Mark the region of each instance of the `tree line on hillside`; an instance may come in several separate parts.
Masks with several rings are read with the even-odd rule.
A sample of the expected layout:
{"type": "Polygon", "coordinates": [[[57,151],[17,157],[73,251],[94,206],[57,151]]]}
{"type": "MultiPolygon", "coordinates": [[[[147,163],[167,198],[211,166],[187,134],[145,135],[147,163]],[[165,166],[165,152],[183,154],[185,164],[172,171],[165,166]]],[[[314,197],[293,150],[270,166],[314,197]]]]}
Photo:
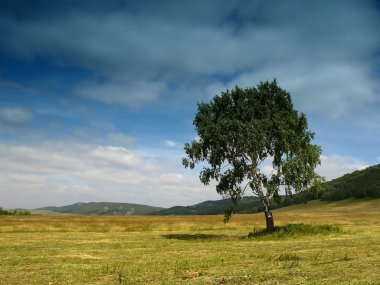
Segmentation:
{"type": "Polygon", "coordinates": [[[4,210],[4,209],[0,207],[0,215],[31,215],[31,212],[27,210],[4,210]]]}
{"type": "MultiPolygon", "coordinates": [[[[286,196],[281,194],[277,200],[271,198],[270,203],[271,209],[275,209],[298,204],[306,203],[313,200],[336,201],[351,198],[380,198],[380,165],[365,169],[361,171],[357,171],[334,180],[325,183],[319,188],[313,188],[308,191],[301,192],[296,194],[286,196]]],[[[200,215],[223,214],[226,209],[231,209],[233,213],[246,214],[262,212],[264,210],[259,198],[252,196],[248,197],[246,196],[239,201],[235,206],[230,199],[226,199],[214,201],[207,201],[191,206],[178,206],[149,213],[148,215],[200,215]]]]}
{"type": "MultiPolygon", "coordinates": [[[[380,198],[380,165],[376,165],[360,171],[356,171],[325,183],[318,189],[313,188],[308,191],[286,196],[280,196],[277,203],[273,198],[270,202],[270,207],[274,209],[307,202],[313,200],[336,201],[351,198],[380,198]]],[[[167,209],[134,204],[110,203],[78,203],[73,205],[62,207],[52,207],[42,208],[55,212],[85,214],[115,214],[122,215],[126,213],[116,212],[113,211],[123,206],[123,209],[130,209],[131,204],[136,211],[134,215],[196,215],[223,214],[226,209],[232,205],[230,198],[217,201],[207,201],[191,206],[178,206],[167,209]],[[109,208],[107,212],[103,211],[105,206],[109,208]],[[140,208],[143,208],[145,212],[142,212],[140,208]],[[91,207],[92,212],[88,212],[91,207]]],[[[255,213],[264,211],[262,205],[258,197],[244,197],[237,205],[233,205],[232,209],[234,213],[255,213]]],[[[0,207],[0,215],[31,215],[30,211],[24,210],[5,210],[0,207]]]]}
{"type": "Polygon", "coordinates": [[[306,202],[312,200],[320,199],[324,201],[337,201],[352,198],[380,198],[380,165],[375,165],[360,171],[356,171],[325,183],[319,190],[312,189],[306,192],[302,192],[292,196],[282,197],[280,204],[282,206],[287,206],[293,204],[305,203],[306,202]]]}
{"type": "MultiPolygon", "coordinates": [[[[312,188],[308,191],[301,192],[293,195],[281,196],[277,203],[273,198],[270,203],[272,209],[280,208],[292,205],[306,203],[313,200],[334,201],[338,201],[351,198],[380,198],[380,165],[376,165],[360,171],[356,171],[325,183],[318,189],[312,188]]],[[[258,200],[240,204],[234,208],[234,213],[254,213],[264,211],[258,200]]]]}
{"type": "Polygon", "coordinates": [[[339,178],[326,183],[324,189],[323,193],[321,193],[321,200],[327,200],[334,201],[341,200],[349,198],[380,198],[380,165],[374,165],[376,166],[369,167],[361,171],[356,171],[352,173],[343,176],[339,178]]]}
{"type": "MultiPolygon", "coordinates": [[[[280,195],[277,200],[273,199],[270,200],[270,208],[275,209],[298,204],[306,203],[313,200],[334,201],[342,200],[350,198],[380,198],[380,165],[376,165],[363,170],[354,172],[328,182],[323,183],[319,188],[311,188],[310,190],[291,195],[280,195]]],[[[244,214],[263,212],[263,207],[258,197],[250,196],[251,197],[244,196],[235,206],[230,199],[226,199],[215,201],[207,201],[191,206],[176,206],[168,209],[164,209],[148,213],[148,215],[199,215],[222,214],[229,208],[233,213],[244,214]]]]}

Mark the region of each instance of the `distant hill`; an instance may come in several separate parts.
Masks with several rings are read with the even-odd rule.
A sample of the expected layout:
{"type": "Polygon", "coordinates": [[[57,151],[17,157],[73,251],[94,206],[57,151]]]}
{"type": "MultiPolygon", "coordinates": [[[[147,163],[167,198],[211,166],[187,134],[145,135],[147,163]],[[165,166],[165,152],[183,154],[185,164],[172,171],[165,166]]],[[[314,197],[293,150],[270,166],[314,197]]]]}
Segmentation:
{"type": "MultiPolygon", "coordinates": [[[[230,199],[221,199],[213,201],[207,201],[197,204],[189,206],[176,206],[169,208],[163,208],[137,204],[123,203],[91,202],[93,203],[77,203],[72,205],[60,207],[47,207],[34,209],[48,213],[78,214],[89,215],[202,215],[223,214],[225,210],[231,207],[232,203],[230,199]]],[[[281,201],[278,205],[275,201],[271,201],[271,205],[272,209],[280,208],[296,204],[307,203],[308,201],[320,199],[330,201],[336,201],[351,198],[380,198],[380,165],[375,165],[360,171],[356,171],[325,183],[323,188],[320,192],[311,191],[303,192],[291,196],[281,196],[281,201]]],[[[262,209],[259,198],[250,196],[252,197],[244,197],[233,210],[234,213],[254,213],[262,211],[262,209]]]]}
{"type": "Polygon", "coordinates": [[[71,205],[59,207],[44,207],[35,210],[49,211],[50,212],[70,214],[91,215],[142,215],[159,210],[164,209],[160,207],[155,207],[146,205],[126,203],[120,203],[98,202],[91,202],[89,203],[78,203],[71,205]]]}
{"type": "MultiPolygon", "coordinates": [[[[223,199],[219,200],[211,201],[206,201],[201,203],[189,206],[176,206],[166,209],[164,209],[147,214],[150,215],[204,215],[223,214],[227,208],[231,207],[232,203],[231,199],[223,199]]],[[[256,197],[244,197],[234,209],[234,213],[251,213],[258,212],[260,207],[260,200],[256,197]]]]}
{"type": "MultiPolygon", "coordinates": [[[[292,205],[306,203],[312,200],[316,200],[320,199],[328,201],[335,201],[353,198],[380,198],[380,165],[375,165],[360,171],[356,171],[325,183],[321,191],[317,192],[313,191],[307,191],[289,196],[281,196],[281,200],[279,204],[271,200],[271,208],[274,209],[286,207],[292,205]]],[[[232,206],[231,199],[222,199],[224,200],[208,201],[190,206],[177,206],[170,208],[157,211],[147,215],[195,215],[218,214],[223,214],[226,209],[232,206]]],[[[254,213],[263,211],[258,197],[244,197],[234,209],[233,213],[254,213]]]]}
{"type": "MultiPolygon", "coordinates": [[[[169,208],[156,207],[138,204],[122,203],[95,202],[85,203],[78,203],[71,205],[59,207],[52,206],[35,209],[31,212],[41,214],[68,214],[91,215],[204,215],[223,214],[227,208],[231,207],[232,205],[231,199],[219,199],[221,200],[207,201],[197,204],[189,206],[176,206],[169,208]]],[[[260,211],[260,200],[256,197],[244,197],[237,206],[234,206],[234,213],[255,213],[260,211]]]]}
{"type": "Polygon", "coordinates": [[[367,197],[374,198],[380,198],[380,164],[378,165],[372,166],[360,171],[356,171],[325,183],[325,186],[321,196],[322,200],[327,200],[336,201],[345,199],[350,198],[363,198],[367,197]]]}

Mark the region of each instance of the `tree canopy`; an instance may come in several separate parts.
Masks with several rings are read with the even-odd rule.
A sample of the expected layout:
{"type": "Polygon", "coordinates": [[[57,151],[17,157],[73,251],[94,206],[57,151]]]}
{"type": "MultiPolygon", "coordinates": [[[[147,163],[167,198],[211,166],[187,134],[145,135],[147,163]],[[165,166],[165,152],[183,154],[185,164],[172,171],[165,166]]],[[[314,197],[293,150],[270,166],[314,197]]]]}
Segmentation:
{"type": "MultiPolygon", "coordinates": [[[[294,109],[290,94],[278,86],[276,80],[263,82],[254,87],[242,89],[237,87],[230,91],[223,92],[215,97],[208,103],[200,103],[193,122],[199,138],[190,143],[186,143],[184,148],[187,155],[182,162],[185,167],[194,168],[196,164],[201,164],[203,168],[200,174],[200,181],[206,185],[213,180],[217,181],[216,192],[237,202],[241,199],[248,188],[260,198],[266,217],[267,230],[271,231],[274,227],[274,222],[269,203],[272,198],[278,198],[280,189],[284,189],[286,195],[305,190],[319,183],[322,178],[315,173],[315,168],[320,162],[321,147],[311,143],[314,137],[314,133],[309,131],[306,117],[303,113],[299,113],[294,109]]],[[[231,213],[227,214],[228,219],[231,213]]]]}

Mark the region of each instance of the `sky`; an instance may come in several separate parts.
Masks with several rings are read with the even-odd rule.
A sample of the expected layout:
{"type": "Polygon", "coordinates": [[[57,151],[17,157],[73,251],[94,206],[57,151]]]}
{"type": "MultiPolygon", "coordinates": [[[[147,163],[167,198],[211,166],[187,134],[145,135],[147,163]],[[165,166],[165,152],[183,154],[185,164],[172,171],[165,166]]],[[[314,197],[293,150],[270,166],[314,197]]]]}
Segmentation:
{"type": "Polygon", "coordinates": [[[274,0],[241,1],[237,0],[130,1],[118,0],[100,1],[0,0],[0,206],[6,208],[33,208],[51,205],[60,206],[80,202],[100,201],[138,203],[159,206],[189,205],[212,199],[220,199],[214,185],[204,186],[198,180],[199,171],[182,168],[181,158],[185,156],[183,145],[197,136],[192,123],[199,102],[208,102],[214,96],[234,87],[254,87],[261,81],[277,79],[278,85],[291,93],[295,109],[306,114],[310,129],[316,134],[314,142],[322,147],[322,162],[317,171],[329,180],[350,172],[380,163],[380,1],[361,0],[278,1],[274,0]]]}

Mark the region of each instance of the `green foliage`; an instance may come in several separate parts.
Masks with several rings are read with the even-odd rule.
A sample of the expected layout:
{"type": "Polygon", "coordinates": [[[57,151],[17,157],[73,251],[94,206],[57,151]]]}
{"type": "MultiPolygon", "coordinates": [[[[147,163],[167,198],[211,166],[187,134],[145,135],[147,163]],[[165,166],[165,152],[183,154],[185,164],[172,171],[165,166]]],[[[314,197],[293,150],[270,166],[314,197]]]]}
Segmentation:
{"type": "Polygon", "coordinates": [[[271,217],[268,206],[271,199],[280,200],[279,192],[280,184],[284,186],[287,194],[300,192],[320,182],[320,177],[313,171],[320,162],[321,147],[310,143],[315,134],[309,131],[305,115],[294,110],[290,94],[278,86],[275,79],[271,82],[261,82],[257,87],[242,89],[237,87],[231,91],[222,92],[220,96],[216,96],[208,103],[200,103],[194,121],[195,126],[199,139],[185,144],[185,150],[188,157],[183,159],[183,166],[193,168],[198,164],[206,161],[200,174],[200,181],[206,185],[213,180],[217,181],[216,189],[219,194],[232,199],[235,203],[242,199],[247,186],[259,197],[266,213],[266,218],[271,217]],[[270,175],[265,174],[259,166],[267,159],[271,160],[273,170],[270,175]]]}
{"type": "Polygon", "coordinates": [[[299,224],[289,224],[282,226],[276,226],[273,231],[268,231],[265,229],[257,229],[250,233],[249,233],[248,237],[256,237],[267,236],[275,238],[293,237],[303,235],[313,235],[339,233],[342,231],[338,226],[329,225],[323,224],[325,225],[317,225],[305,224],[301,223],[299,224]]]}
{"type": "Polygon", "coordinates": [[[322,200],[327,200],[334,201],[343,200],[349,198],[363,198],[367,197],[376,198],[380,198],[380,165],[376,165],[367,168],[363,170],[354,172],[328,182],[324,186],[321,195],[322,200]]]}
{"type": "Polygon", "coordinates": [[[4,210],[1,208],[0,209],[0,215],[10,215],[10,211],[4,210]]]}

